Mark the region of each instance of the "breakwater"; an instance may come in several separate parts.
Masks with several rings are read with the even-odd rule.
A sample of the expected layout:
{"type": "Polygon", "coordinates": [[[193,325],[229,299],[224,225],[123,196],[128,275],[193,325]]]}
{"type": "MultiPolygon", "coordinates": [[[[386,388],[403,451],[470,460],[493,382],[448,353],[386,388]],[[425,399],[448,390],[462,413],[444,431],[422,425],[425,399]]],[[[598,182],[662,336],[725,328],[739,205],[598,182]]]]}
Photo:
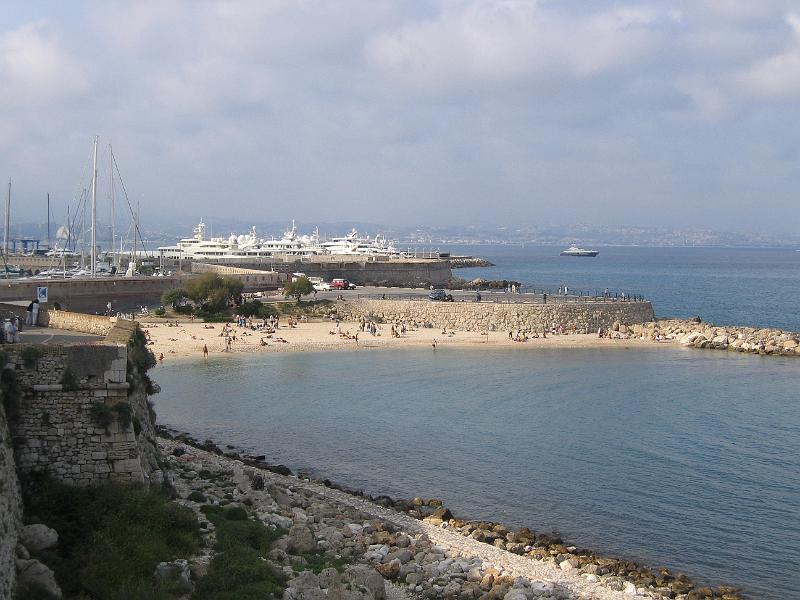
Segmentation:
{"type": "MultiPolygon", "coordinates": [[[[439,287],[447,285],[452,279],[451,265],[447,260],[429,259],[400,259],[376,256],[364,257],[348,257],[337,255],[320,255],[306,258],[285,257],[218,259],[213,262],[206,260],[204,264],[242,268],[250,270],[273,271],[284,274],[300,272],[312,277],[320,277],[327,281],[336,278],[345,278],[358,285],[379,285],[399,287],[413,287],[433,285],[439,287]]],[[[173,262],[172,264],[185,270],[193,268],[189,261],[173,262]]]]}
{"type": "Polygon", "coordinates": [[[599,328],[607,329],[616,323],[635,324],[653,321],[655,317],[651,303],[646,301],[629,302],[616,301],[598,302],[594,301],[553,304],[482,302],[435,302],[427,300],[378,300],[358,299],[337,302],[330,310],[344,320],[376,319],[385,322],[405,322],[414,327],[428,326],[469,331],[512,331],[539,332],[550,329],[553,325],[563,326],[565,330],[595,331],[599,328]]]}
{"type": "Polygon", "coordinates": [[[632,326],[633,336],[654,339],[660,336],[664,339],[676,341],[682,345],[704,349],[710,349],[768,355],[787,356],[800,356],[800,334],[771,328],[759,328],[739,326],[718,326],[691,320],[661,320],[632,326]]]}

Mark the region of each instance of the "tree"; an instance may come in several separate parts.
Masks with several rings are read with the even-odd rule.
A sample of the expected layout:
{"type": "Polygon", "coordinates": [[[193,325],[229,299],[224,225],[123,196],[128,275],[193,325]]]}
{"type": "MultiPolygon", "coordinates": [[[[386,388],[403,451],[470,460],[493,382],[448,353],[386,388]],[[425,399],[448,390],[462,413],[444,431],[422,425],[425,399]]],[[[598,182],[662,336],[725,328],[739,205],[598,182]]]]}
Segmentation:
{"type": "Polygon", "coordinates": [[[301,302],[301,296],[312,294],[314,291],[313,285],[307,277],[299,277],[287,283],[284,288],[284,296],[288,298],[291,297],[295,297],[298,304],[301,302]]]}
{"type": "Polygon", "coordinates": [[[183,300],[189,297],[189,296],[186,290],[182,288],[176,288],[165,292],[162,297],[162,304],[165,306],[170,306],[175,309],[183,300]]]}
{"type": "Polygon", "coordinates": [[[201,305],[202,312],[209,313],[217,313],[223,311],[230,302],[240,303],[244,285],[240,280],[220,277],[213,273],[206,273],[189,281],[186,286],[186,292],[189,298],[201,305]]]}
{"type": "Polygon", "coordinates": [[[265,318],[279,313],[272,305],[264,304],[257,300],[250,300],[252,301],[244,302],[236,308],[234,312],[238,315],[248,317],[256,317],[265,318]]]}

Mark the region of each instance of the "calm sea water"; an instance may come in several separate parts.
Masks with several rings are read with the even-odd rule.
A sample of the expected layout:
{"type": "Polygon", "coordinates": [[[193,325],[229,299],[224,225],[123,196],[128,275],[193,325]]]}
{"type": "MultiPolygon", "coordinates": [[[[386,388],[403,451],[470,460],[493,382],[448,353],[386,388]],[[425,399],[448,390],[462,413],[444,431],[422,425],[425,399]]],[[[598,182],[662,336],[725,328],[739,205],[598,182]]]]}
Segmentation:
{"type": "Polygon", "coordinates": [[[652,300],[657,316],[689,317],[696,315],[716,324],[750,325],[800,331],[800,311],[797,306],[800,289],[800,252],[789,249],[669,248],[623,247],[602,247],[596,258],[560,257],[560,248],[548,247],[490,246],[462,246],[452,248],[454,253],[472,254],[487,258],[498,266],[487,268],[455,270],[454,275],[465,278],[512,279],[534,287],[556,290],[563,285],[575,290],[601,292],[606,288],[633,294],[641,294],[652,300]]]}
{"type": "Polygon", "coordinates": [[[800,360],[661,347],[650,350],[501,350],[485,353],[473,349],[400,350],[254,355],[210,359],[207,363],[167,364],[155,368],[154,377],[164,389],[155,399],[160,421],[203,438],[208,437],[370,492],[405,497],[416,495],[441,498],[460,517],[490,519],[544,531],[555,529],[575,543],[615,555],[682,570],[705,582],[743,585],[751,597],[774,600],[797,597],[796,567],[800,562],[800,360]]]}

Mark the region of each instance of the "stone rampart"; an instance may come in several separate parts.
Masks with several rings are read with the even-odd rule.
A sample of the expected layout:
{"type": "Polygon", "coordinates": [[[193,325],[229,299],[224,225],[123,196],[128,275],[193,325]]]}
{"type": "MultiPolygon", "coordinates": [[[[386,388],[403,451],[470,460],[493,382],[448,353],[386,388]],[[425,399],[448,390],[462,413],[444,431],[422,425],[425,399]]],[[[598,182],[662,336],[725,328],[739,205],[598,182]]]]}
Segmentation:
{"type": "Polygon", "coordinates": [[[274,271],[269,271],[254,269],[250,269],[224,265],[193,262],[191,264],[191,271],[193,274],[206,273],[214,273],[223,277],[230,277],[240,280],[244,286],[243,292],[253,292],[271,290],[275,290],[287,280],[287,274],[274,271]]]}
{"type": "Polygon", "coordinates": [[[20,474],[44,473],[70,484],[86,485],[109,479],[142,482],[147,481],[150,473],[158,469],[152,420],[147,402],[147,384],[130,373],[133,368],[128,361],[128,346],[102,343],[94,345],[62,346],[16,346],[5,350],[8,360],[6,367],[14,370],[21,393],[11,425],[15,461],[20,474]]]}
{"type": "Polygon", "coordinates": [[[550,328],[554,323],[570,330],[574,327],[582,331],[587,325],[591,331],[611,327],[616,321],[630,325],[654,320],[653,308],[650,302],[609,301],[605,302],[569,302],[554,304],[471,302],[437,302],[425,300],[358,300],[338,301],[334,309],[339,316],[347,320],[358,320],[362,318],[376,318],[386,322],[407,322],[415,327],[429,324],[434,327],[471,331],[507,330],[532,332],[550,328]]]}
{"type": "Polygon", "coordinates": [[[22,500],[13,456],[10,433],[6,413],[2,402],[0,402],[0,599],[9,599],[13,597],[13,591],[16,579],[15,553],[22,516],[22,500]]]}
{"type": "Polygon", "coordinates": [[[50,309],[39,312],[39,325],[44,326],[72,331],[97,335],[105,336],[110,332],[115,320],[105,316],[80,313],[68,311],[50,309]]]}
{"type": "MultiPolygon", "coordinates": [[[[432,259],[401,259],[376,256],[372,257],[356,257],[337,255],[320,255],[301,259],[293,257],[267,257],[220,259],[214,261],[213,265],[246,268],[244,269],[274,271],[287,275],[296,272],[302,272],[311,277],[320,277],[327,281],[336,278],[345,278],[358,285],[382,285],[406,287],[413,287],[433,285],[439,287],[449,284],[453,276],[449,261],[432,259]]],[[[193,264],[189,268],[186,261],[182,261],[181,269],[194,268],[193,264]]]]}

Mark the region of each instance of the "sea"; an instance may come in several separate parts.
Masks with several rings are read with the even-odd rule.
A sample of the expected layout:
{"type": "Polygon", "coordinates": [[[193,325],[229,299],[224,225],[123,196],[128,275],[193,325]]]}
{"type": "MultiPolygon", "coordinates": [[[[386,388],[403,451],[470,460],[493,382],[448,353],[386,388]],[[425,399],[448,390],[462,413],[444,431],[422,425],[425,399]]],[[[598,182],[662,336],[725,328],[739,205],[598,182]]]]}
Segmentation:
{"type": "MultiPolygon", "coordinates": [[[[661,346],[643,349],[496,350],[489,353],[471,348],[453,348],[261,354],[215,357],[203,362],[159,365],[152,374],[163,390],[154,400],[160,423],[266,458],[376,495],[439,497],[460,518],[492,520],[545,532],[557,531],[569,542],[598,552],[684,572],[698,582],[741,586],[748,598],[774,600],[797,597],[797,566],[800,562],[800,360],[661,346]]],[[[497,266],[456,272],[461,276],[517,280],[536,288],[605,289],[641,294],[651,299],[659,316],[699,316],[711,322],[800,329],[797,302],[800,279],[800,254],[789,251],[698,248],[603,248],[596,259],[558,257],[553,248],[481,247],[468,252],[491,259],[497,266]]]]}

